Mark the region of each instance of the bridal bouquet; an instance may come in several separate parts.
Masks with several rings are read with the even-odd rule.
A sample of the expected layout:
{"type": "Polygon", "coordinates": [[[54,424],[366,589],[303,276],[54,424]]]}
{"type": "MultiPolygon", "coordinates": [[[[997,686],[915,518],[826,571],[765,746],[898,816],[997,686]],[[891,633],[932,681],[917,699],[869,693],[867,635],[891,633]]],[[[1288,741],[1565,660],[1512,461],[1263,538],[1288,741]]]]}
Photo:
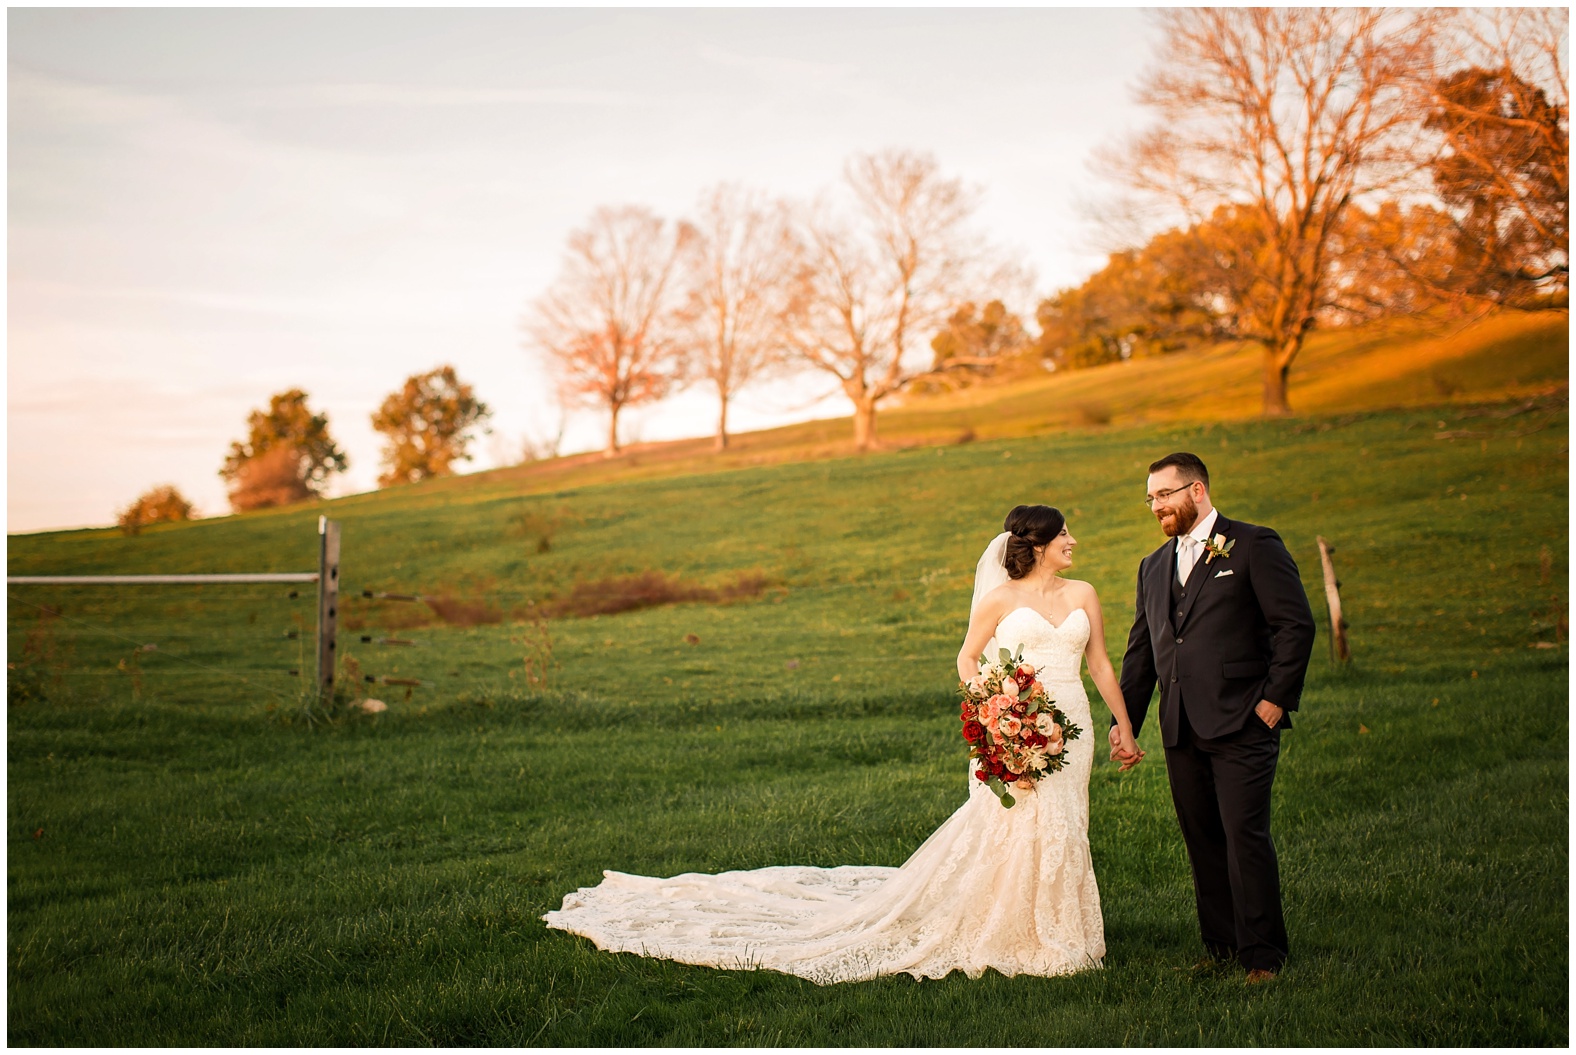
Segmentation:
{"type": "Polygon", "coordinates": [[[1023,662],[1021,644],[1016,655],[1002,647],[997,663],[982,664],[979,675],[961,684],[963,737],[970,746],[970,758],[978,760],[977,779],[987,784],[1007,809],[1016,802],[1005,786],[1011,782],[1024,789],[1032,788],[1032,783],[1066,766],[1066,745],[1080,736],[1082,730],[1057,708],[1037,677],[1034,665],[1023,662]]]}

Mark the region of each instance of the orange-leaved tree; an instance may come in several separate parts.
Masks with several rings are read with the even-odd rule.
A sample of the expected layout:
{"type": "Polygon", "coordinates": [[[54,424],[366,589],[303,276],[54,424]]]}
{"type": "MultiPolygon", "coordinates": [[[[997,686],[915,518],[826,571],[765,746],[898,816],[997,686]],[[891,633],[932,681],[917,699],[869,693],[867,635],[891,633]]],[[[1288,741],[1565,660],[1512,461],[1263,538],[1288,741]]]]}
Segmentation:
{"type": "Polygon", "coordinates": [[[491,409],[475,397],[472,386],[459,380],[454,367],[447,364],[425,373],[409,376],[399,390],[389,394],[371,418],[372,427],[387,438],[381,457],[384,468],[378,480],[380,486],[411,482],[451,473],[455,462],[470,458],[468,447],[475,437],[474,430],[491,416],[491,409]]]}
{"type": "Polygon", "coordinates": [[[983,379],[1008,377],[1010,372],[1040,371],[1039,356],[1033,355],[1034,343],[1017,315],[999,299],[989,301],[982,306],[967,302],[958,307],[930,342],[933,354],[931,373],[910,385],[910,391],[939,392],[964,388],[983,379]]]}
{"type": "Polygon", "coordinates": [[[1435,189],[1456,229],[1452,265],[1439,290],[1453,296],[1512,306],[1568,305],[1569,91],[1567,72],[1568,11],[1562,8],[1502,8],[1485,11],[1452,11],[1445,40],[1447,53],[1461,65],[1435,77],[1419,77],[1419,107],[1426,114],[1425,127],[1437,136],[1437,153],[1428,159],[1435,189]]]}
{"type": "Polygon", "coordinates": [[[303,500],[321,495],[330,475],[348,468],[348,459],[329,434],[326,414],[314,414],[307,405],[307,394],[298,388],[273,395],[266,409],[253,411],[248,417],[248,438],[234,442],[218,474],[230,484],[230,503],[237,512],[303,500]]]}

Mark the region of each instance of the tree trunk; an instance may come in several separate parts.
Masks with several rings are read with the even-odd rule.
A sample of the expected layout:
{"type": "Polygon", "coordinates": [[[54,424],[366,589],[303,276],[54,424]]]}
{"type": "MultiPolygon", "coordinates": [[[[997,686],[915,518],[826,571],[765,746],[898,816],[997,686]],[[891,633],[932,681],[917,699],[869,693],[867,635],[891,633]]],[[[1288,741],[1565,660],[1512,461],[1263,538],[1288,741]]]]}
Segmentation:
{"type": "Polygon", "coordinates": [[[615,404],[610,406],[610,420],[608,444],[603,455],[606,459],[617,456],[621,451],[618,439],[618,418],[621,407],[615,404]]]}
{"type": "Polygon", "coordinates": [[[719,393],[720,406],[717,429],[714,445],[715,451],[722,451],[728,448],[729,440],[727,427],[728,405],[728,397],[726,393],[719,393]]]}
{"type": "Polygon", "coordinates": [[[868,450],[876,443],[876,408],[874,400],[863,400],[855,403],[854,425],[855,447],[862,452],[868,450]]]}
{"type": "Polygon", "coordinates": [[[1264,362],[1263,387],[1263,417],[1285,417],[1291,414],[1288,398],[1288,379],[1291,361],[1291,356],[1295,354],[1295,348],[1291,349],[1291,355],[1272,346],[1266,348],[1264,362]]]}

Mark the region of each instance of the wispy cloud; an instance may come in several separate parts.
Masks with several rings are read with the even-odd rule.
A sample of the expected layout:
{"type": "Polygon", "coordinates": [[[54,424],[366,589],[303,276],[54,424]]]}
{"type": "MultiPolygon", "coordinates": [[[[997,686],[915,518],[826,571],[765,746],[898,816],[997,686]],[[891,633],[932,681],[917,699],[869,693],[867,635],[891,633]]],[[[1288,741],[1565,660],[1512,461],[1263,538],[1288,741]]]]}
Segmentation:
{"type": "Polygon", "coordinates": [[[195,307],[226,311],[319,318],[333,318],[344,314],[344,307],[325,301],[237,294],[169,286],[116,286],[47,280],[14,278],[7,284],[12,298],[51,297],[70,299],[99,300],[195,307]]]}
{"type": "Polygon", "coordinates": [[[802,90],[809,88],[824,90],[830,89],[850,93],[864,92],[875,86],[875,81],[860,75],[860,67],[852,63],[834,63],[778,55],[748,54],[728,50],[712,44],[702,44],[696,50],[696,55],[711,64],[731,70],[741,71],[760,82],[802,90]]]}
{"type": "Polygon", "coordinates": [[[456,107],[510,105],[577,105],[607,107],[651,107],[659,104],[650,96],[632,92],[566,87],[510,88],[405,85],[385,83],[324,83],[287,86],[229,94],[229,100],[258,108],[339,107],[456,107]]]}

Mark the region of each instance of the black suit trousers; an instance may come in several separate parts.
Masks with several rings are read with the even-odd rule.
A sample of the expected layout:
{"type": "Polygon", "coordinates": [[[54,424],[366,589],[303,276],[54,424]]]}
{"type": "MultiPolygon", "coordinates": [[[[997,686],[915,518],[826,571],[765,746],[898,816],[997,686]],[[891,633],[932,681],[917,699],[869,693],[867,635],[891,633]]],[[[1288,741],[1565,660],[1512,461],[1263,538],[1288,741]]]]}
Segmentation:
{"type": "Polygon", "coordinates": [[[1237,959],[1245,969],[1279,970],[1288,956],[1288,943],[1281,904],[1277,858],[1270,830],[1272,785],[1279,754],[1280,730],[1268,728],[1256,714],[1250,716],[1242,729],[1216,738],[1198,737],[1187,720],[1184,704],[1180,716],[1181,733],[1177,746],[1165,748],[1166,765],[1176,811],[1192,866],[1196,900],[1203,942],[1217,959],[1237,959]]]}

